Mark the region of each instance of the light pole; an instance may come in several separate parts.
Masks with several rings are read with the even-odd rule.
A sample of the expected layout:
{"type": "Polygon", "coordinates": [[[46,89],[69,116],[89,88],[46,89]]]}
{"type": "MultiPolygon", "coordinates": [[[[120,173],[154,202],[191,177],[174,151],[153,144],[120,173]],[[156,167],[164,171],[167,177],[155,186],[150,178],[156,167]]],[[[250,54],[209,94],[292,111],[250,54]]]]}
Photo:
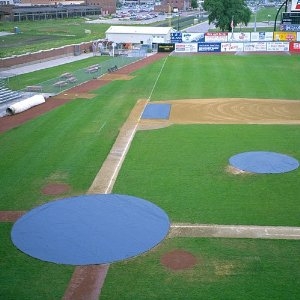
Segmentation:
{"type": "Polygon", "coordinates": [[[257,6],[255,6],[255,13],[254,18],[255,16],[254,25],[254,32],[256,32],[257,22],[257,6]]]}

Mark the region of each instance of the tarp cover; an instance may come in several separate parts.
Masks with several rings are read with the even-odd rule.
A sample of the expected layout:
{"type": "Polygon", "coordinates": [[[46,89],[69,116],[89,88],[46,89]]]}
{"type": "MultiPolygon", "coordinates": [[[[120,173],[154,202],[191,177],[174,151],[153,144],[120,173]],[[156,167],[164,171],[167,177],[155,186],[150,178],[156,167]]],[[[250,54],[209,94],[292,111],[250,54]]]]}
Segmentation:
{"type": "Polygon", "coordinates": [[[171,106],[170,104],[163,104],[149,103],[151,104],[147,104],[147,105],[145,108],[141,118],[144,119],[169,119],[170,112],[171,106]]]}
{"type": "Polygon", "coordinates": [[[168,233],[170,224],[168,216],[162,209],[150,202],[136,197],[114,194],[99,194],[95,195],[86,195],[68,198],[51,202],[35,208],[16,221],[11,232],[11,239],[15,246],[25,253],[38,259],[59,264],[82,265],[111,263],[138,255],[147,251],[163,240],[168,233]]]}
{"type": "Polygon", "coordinates": [[[15,114],[20,113],[33,107],[41,104],[45,102],[45,100],[44,96],[39,94],[40,95],[35,95],[31,97],[13,104],[8,107],[6,111],[7,113],[11,115],[15,114]]]}
{"type": "Polygon", "coordinates": [[[294,158],[290,156],[283,154],[274,152],[262,151],[254,151],[248,152],[240,153],[231,157],[228,162],[233,166],[241,170],[250,172],[255,173],[282,173],[291,171],[299,167],[299,162],[294,158]]]}

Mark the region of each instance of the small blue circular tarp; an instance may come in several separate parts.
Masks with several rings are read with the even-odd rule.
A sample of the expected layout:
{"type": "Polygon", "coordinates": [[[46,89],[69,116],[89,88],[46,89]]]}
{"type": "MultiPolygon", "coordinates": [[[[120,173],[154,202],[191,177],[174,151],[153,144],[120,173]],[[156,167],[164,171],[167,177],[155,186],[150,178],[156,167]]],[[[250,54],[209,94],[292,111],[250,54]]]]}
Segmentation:
{"type": "Polygon", "coordinates": [[[41,260],[60,264],[79,265],[99,264],[110,263],[133,257],[149,250],[163,240],[168,233],[170,225],[168,216],[162,209],[150,202],[136,197],[114,194],[96,194],[67,198],[51,202],[35,208],[30,211],[17,220],[11,231],[11,238],[14,245],[24,253],[41,260]]]}
{"type": "Polygon", "coordinates": [[[254,151],[248,152],[240,153],[231,157],[228,162],[233,166],[241,170],[254,173],[283,173],[291,171],[299,167],[299,162],[292,157],[287,155],[273,152],[263,151],[254,151]]]}

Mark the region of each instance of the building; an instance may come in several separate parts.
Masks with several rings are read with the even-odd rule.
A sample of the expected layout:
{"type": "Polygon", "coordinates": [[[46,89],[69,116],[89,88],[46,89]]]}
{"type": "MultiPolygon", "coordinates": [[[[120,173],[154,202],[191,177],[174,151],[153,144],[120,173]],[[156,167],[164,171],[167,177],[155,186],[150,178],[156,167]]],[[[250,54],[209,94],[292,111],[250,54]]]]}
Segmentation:
{"type": "Polygon", "coordinates": [[[92,5],[101,7],[102,15],[108,15],[116,13],[116,0],[86,0],[85,3],[87,5],[92,6],[94,6],[92,5]]]}
{"type": "MultiPolygon", "coordinates": [[[[116,0],[92,0],[76,1],[66,0],[62,1],[58,0],[22,0],[22,3],[6,5],[0,5],[0,20],[16,21],[31,20],[36,20],[79,17],[106,15],[111,14],[116,12],[116,0]]],[[[0,0],[0,3],[5,2],[0,0]]]]}
{"type": "Polygon", "coordinates": [[[29,20],[33,21],[51,19],[69,18],[76,17],[84,17],[93,15],[98,17],[101,13],[101,8],[97,6],[78,5],[58,6],[40,6],[10,6],[8,11],[1,10],[0,15],[1,20],[14,21],[25,21],[29,20]]]}
{"type": "Polygon", "coordinates": [[[157,27],[135,26],[111,26],[106,32],[106,39],[115,43],[147,45],[151,45],[161,43],[170,43],[170,37],[172,32],[174,31],[172,27],[157,27]]]}
{"type": "Polygon", "coordinates": [[[160,5],[156,5],[155,7],[155,11],[162,11],[166,13],[178,12],[179,11],[184,11],[188,10],[191,6],[191,0],[162,0],[160,3],[160,5]]]}

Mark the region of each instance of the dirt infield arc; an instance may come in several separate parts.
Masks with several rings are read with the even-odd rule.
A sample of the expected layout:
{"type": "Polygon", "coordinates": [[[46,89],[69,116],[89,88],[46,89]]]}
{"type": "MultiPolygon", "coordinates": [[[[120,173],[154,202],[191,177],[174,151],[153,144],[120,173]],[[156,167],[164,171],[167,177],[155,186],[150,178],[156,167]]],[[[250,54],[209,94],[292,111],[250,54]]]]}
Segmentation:
{"type": "Polygon", "coordinates": [[[139,125],[141,129],[153,128],[173,124],[300,124],[300,101],[293,100],[267,99],[221,98],[223,99],[188,99],[164,101],[156,102],[159,103],[167,103],[171,104],[171,110],[169,119],[157,121],[151,120],[141,120],[139,125]]]}

